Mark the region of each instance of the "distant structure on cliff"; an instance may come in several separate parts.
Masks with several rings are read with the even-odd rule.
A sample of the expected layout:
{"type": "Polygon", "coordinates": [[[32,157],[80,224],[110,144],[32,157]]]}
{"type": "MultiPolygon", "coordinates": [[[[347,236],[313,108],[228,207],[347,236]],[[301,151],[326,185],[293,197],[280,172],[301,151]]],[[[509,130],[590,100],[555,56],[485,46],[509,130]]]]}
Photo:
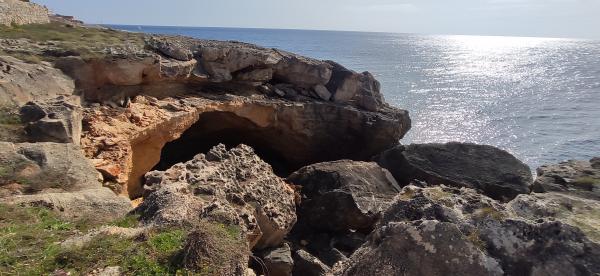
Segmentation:
{"type": "Polygon", "coordinates": [[[8,25],[41,24],[50,22],[49,11],[46,7],[27,1],[15,0],[0,0],[0,25],[8,25]]]}

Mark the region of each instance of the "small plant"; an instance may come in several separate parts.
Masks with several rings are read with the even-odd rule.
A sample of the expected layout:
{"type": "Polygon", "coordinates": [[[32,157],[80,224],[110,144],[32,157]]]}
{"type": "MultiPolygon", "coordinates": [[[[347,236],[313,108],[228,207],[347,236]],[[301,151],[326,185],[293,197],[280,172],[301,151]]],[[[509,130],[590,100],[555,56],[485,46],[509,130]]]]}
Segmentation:
{"type": "Polygon", "coordinates": [[[14,108],[7,106],[0,106],[0,125],[20,125],[21,121],[19,116],[14,108]]]}
{"type": "Polygon", "coordinates": [[[475,214],[477,217],[482,218],[490,218],[498,221],[502,220],[506,218],[506,216],[499,211],[490,206],[486,207],[484,207],[478,210],[475,214]]]}
{"type": "Polygon", "coordinates": [[[124,228],[134,228],[138,226],[139,222],[139,217],[141,217],[137,214],[129,214],[112,222],[111,225],[112,225],[124,228]]]}
{"type": "Polygon", "coordinates": [[[487,247],[486,243],[480,238],[480,235],[479,230],[475,230],[470,233],[470,234],[466,236],[467,240],[469,241],[476,247],[482,251],[485,251],[487,247]]]}

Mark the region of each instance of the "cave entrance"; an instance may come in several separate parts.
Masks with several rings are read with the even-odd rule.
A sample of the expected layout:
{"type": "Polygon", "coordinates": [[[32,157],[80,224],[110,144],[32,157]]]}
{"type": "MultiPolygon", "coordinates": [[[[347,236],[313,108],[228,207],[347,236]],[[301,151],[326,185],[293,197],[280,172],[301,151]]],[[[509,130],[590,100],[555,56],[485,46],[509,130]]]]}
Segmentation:
{"type": "Polygon", "coordinates": [[[240,144],[245,144],[253,148],[255,152],[259,157],[272,166],[274,171],[278,176],[285,177],[298,167],[291,165],[282,152],[278,150],[274,145],[279,143],[274,139],[281,139],[282,135],[277,129],[269,128],[262,128],[246,118],[241,117],[231,112],[214,111],[201,114],[198,121],[188,129],[177,139],[168,143],[162,148],[160,161],[152,170],[165,170],[178,163],[191,160],[196,154],[208,152],[211,148],[221,143],[230,148],[234,147],[240,144]]]}

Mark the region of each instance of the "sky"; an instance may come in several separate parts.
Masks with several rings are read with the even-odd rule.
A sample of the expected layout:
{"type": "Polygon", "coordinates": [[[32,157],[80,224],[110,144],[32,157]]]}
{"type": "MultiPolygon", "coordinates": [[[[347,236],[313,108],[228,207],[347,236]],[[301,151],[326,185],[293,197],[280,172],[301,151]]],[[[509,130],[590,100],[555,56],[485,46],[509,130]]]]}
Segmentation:
{"type": "Polygon", "coordinates": [[[32,0],[34,2],[45,5],[56,13],[76,16],[88,23],[146,25],[261,28],[336,30],[436,34],[493,35],[520,36],[589,38],[600,39],[600,0],[395,0],[300,0],[296,1],[276,0],[169,0],[32,0]]]}

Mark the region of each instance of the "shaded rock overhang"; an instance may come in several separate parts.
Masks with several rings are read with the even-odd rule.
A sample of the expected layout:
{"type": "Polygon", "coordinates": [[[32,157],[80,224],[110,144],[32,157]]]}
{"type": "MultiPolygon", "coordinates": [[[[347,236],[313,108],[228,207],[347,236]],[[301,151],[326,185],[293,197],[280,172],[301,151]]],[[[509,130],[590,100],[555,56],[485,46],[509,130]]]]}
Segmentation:
{"type": "Polygon", "coordinates": [[[75,80],[76,88],[86,106],[84,110],[82,148],[108,182],[114,182],[117,191],[133,198],[141,196],[142,176],[153,168],[163,168],[202,152],[221,142],[233,146],[242,143],[255,147],[260,155],[274,165],[276,171],[283,175],[302,166],[317,162],[343,159],[366,160],[384,150],[397,144],[410,128],[410,119],[407,111],[388,106],[380,92],[379,82],[368,72],[357,73],[331,61],[321,61],[274,49],[268,49],[245,43],[195,40],[181,37],[152,36],[147,38],[147,45],[143,52],[116,55],[86,60],[78,57],[65,57],[57,60],[54,65],[75,80]]]}

